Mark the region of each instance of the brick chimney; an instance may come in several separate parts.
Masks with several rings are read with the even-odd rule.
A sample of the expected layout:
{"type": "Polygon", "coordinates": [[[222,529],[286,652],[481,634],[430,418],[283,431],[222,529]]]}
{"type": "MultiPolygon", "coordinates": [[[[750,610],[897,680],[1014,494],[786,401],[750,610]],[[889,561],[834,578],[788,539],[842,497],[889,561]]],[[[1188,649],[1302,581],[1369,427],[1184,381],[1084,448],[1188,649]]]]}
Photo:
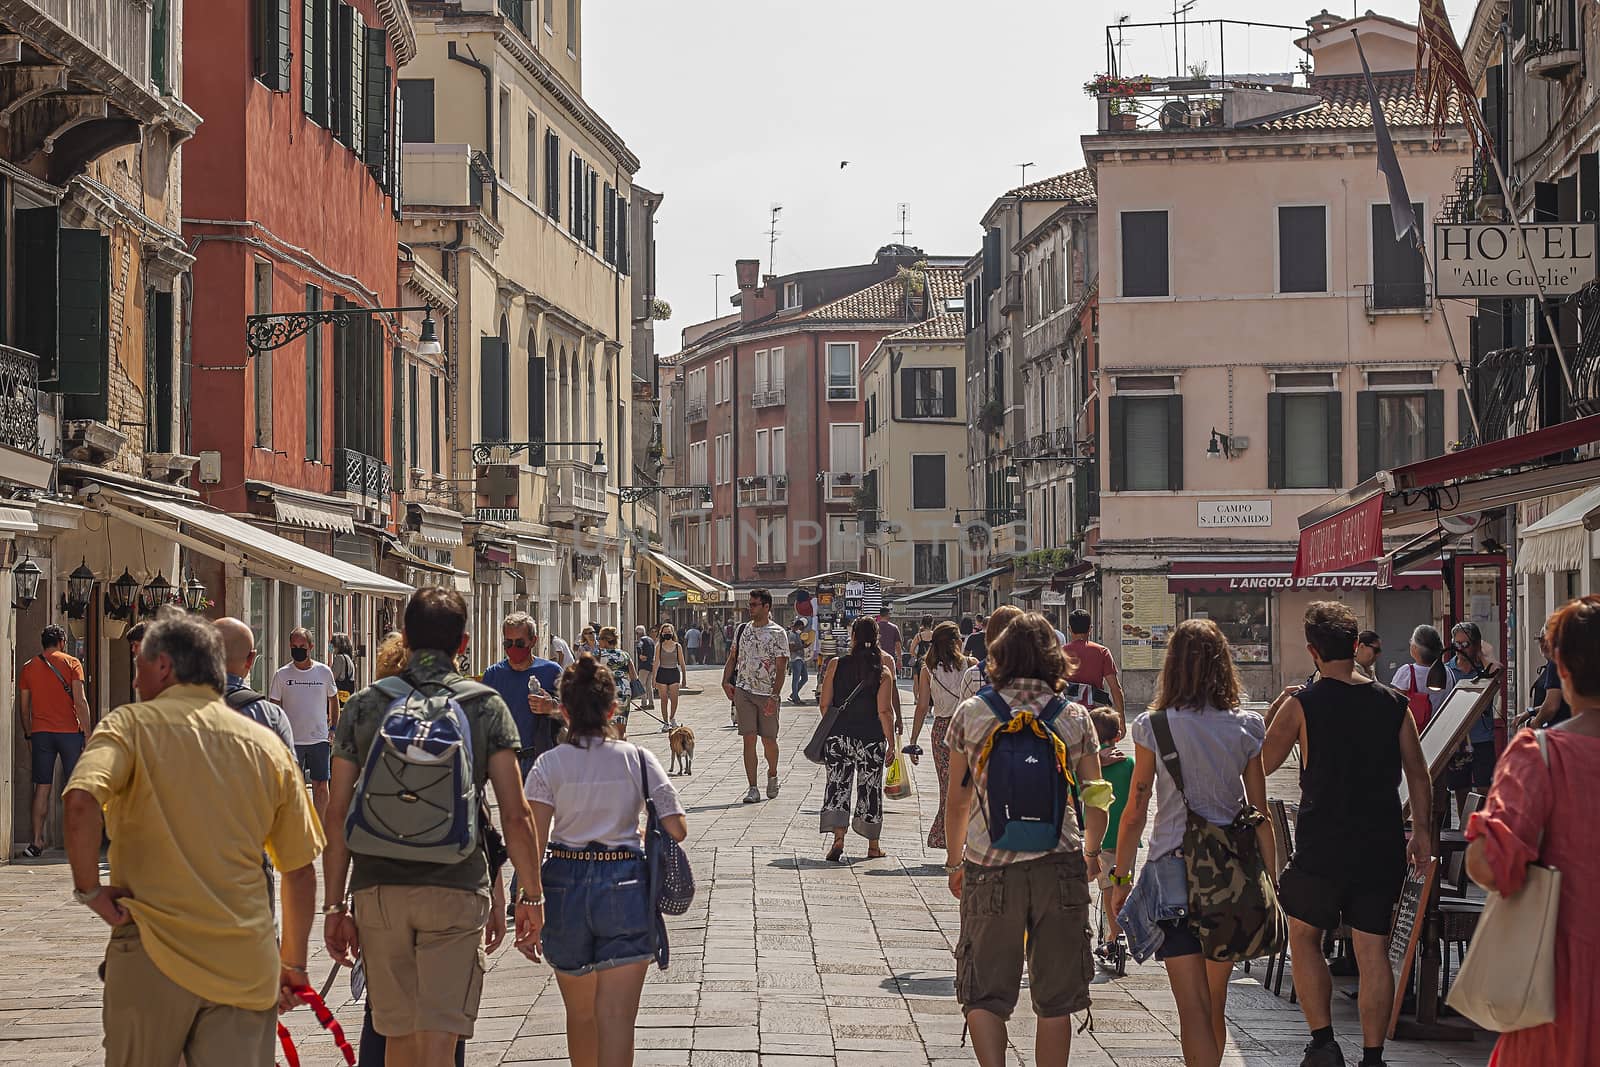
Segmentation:
{"type": "Polygon", "coordinates": [[[748,323],[772,314],[776,309],[777,295],[774,288],[760,284],[759,260],[754,259],[736,260],[736,279],[740,296],[740,308],[741,322],[748,323]]]}
{"type": "Polygon", "coordinates": [[[1334,15],[1325,8],[1320,12],[1307,20],[1307,26],[1313,34],[1319,34],[1346,21],[1342,17],[1334,15]]]}

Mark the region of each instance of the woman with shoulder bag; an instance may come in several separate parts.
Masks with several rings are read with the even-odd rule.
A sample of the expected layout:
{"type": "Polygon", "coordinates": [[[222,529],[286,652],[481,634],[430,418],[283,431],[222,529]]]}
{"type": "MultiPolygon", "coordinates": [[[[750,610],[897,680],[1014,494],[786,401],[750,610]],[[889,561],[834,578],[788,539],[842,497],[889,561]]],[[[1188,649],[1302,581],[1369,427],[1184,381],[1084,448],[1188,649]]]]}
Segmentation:
{"type": "Polygon", "coordinates": [[[1419,732],[1442,705],[1447,691],[1432,692],[1427,688],[1428,671],[1443,654],[1443,640],[1437,629],[1425,623],[1416,627],[1411,637],[1409,648],[1412,662],[1398,668],[1391,682],[1392,686],[1407,695],[1408,704],[1419,732]]]}
{"type": "MultiPolygon", "coordinates": [[[[1196,929],[1221,917],[1194,914],[1184,853],[1192,816],[1215,828],[1233,825],[1247,808],[1266,811],[1266,785],[1261,753],[1266,727],[1261,715],[1240,709],[1243,691],[1227,640],[1213,621],[1193,619],[1181,623],[1172,634],[1150,710],[1138,716],[1128,727],[1136,752],[1130,795],[1119,826],[1116,862],[1109,875],[1115,906],[1135,957],[1142,961],[1151,954],[1164,963],[1178,1008],[1183,1056],[1187,1067],[1218,1067],[1226,1044],[1226,998],[1234,964],[1208,958],[1196,929]],[[1147,824],[1152,788],[1156,794],[1156,826],[1150,839],[1149,858],[1134,890],[1128,874],[1147,824]],[[1182,783],[1172,775],[1172,765],[1158,755],[1167,749],[1175,753],[1182,783]]],[[[1274,871],[1275,848],[1270,823],[1262,818],[1255,830],[1264,870],[1274,871]]]]}
{"type": "Polygon", "coordinates": [[[618,709],[615,674],[586,652],[562,674],[560,708],[568,729],[567,742],[539,756],[525,784],[541,852],[548,846],[539,884],[524,888],[525,894],[546,899],[541,940],[544,960],[553,968],[566,1010],[569,1057],[574,1064],[625,1067],[633,1062],[635,1022],[648,963],[663,957],[649,865],[640,833],[640,814],[647,806],[644,788],[659,815],[660,828],[672,841],[684,841],[688,830],[681,802],[653,752],[610,738],[607,727],[618,709]]]}
{"type": "MultiPolygon", "coordinates": [[[[1524,967],[1517,985],[1542,988],[1549,996],[1523,1005],[1523,1016],[1552,1018],[1551,1022],[1501,1034],[1490,1062],[1495,1067],[1562,1067],[1593,1062],[1600,1038],[1600,957],[1591,949],[1600,939],[1600,853],[1593,847],[1592,783],[1600,774],[1600,598],[1591,595],[1567,604],[1549,619],[1548,640],[1572,718],[1555,728],[1519,733],[1500,757],[1484,807],[1468,820],[1467,872],[1480,886],[1511,901],[1534,891],[1529,871],[1537,865],[1560,872],[1552,951],[1537,958],[1547,969],[1539,982],[1524,967]]],[[[1480,925],[1477,937],[1510,934],[1514,943],[1536,939],[1537,931],[1491,931],[1480,925]]]]}
{"type": "Polygon", "coordinates": [[[959,627],[953,622],[945,621],[933,629],[922,656],[916,684],[914,722],[908,747],[913,765],[920,761],[918,743],[925,719],[932,712],[931,739],[939,788],[939,803],[927,837],[927,847],[938,849],[946,847],[944,816],[947,795],[950,754],[946,739],[952,717],[963,698],[962,676],[972,662],[961,653],[959,627]]]}
{"type": "Polygon", "coordinates": [[[851,807],[852,778],[855,792],[854,830],[869,841],[868,858],[881,858],[884,854],[879,845],[882,823],[883,781],[889,739],[894,736],[892,692],[894,675],[878,645],[878,626],[871,617],[861,617],[853,624],[851,653],[829,662],[819,689],[819,704],[825,715],[837,705],[838,711],[821,749],[821,760],[827,772],[825,794],[820,816],[821,833],[834,835],[827,859],[831,862],[841,862],[847,833],[852,826],[851,807]]]}

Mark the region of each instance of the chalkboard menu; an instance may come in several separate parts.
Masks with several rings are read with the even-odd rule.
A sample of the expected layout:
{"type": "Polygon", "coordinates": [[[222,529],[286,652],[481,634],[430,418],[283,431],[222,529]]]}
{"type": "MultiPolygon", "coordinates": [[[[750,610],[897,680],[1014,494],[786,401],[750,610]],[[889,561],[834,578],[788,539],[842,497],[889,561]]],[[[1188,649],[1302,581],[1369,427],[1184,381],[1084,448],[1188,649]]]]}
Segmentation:
{"type": "Polygon", "coordinates": [[[1387,1036],[1393,1038],[1409,983],[1409,977],[1426,920],[1427,907],[1434,887],[1438,862],[1436,858],[1431,860],[1423,870],[1409,868],[1397,907],[1388,948],[1389,960],[1396,974],[1395,997],[1387,1036]]]}

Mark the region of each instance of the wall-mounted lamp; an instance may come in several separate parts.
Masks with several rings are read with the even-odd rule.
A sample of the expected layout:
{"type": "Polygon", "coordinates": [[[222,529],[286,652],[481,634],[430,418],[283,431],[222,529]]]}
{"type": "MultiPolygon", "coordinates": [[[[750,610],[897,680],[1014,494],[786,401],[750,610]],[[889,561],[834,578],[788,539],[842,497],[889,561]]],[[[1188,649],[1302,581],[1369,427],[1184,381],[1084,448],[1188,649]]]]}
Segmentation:
{"type": "Polygon", "coordinates": [[[430,306],[422,323],[417,351],[420,356],[429,357],[435,357],[442,354],[442,346],[438,338],[436,323],[430,306]]]}
{"type": "Polygon", "coordinates": [[[13,569],[14,595],[14,608],[25,609],[29,607],[35,602],[43,575],[42,570],[29,558],[24,557],[13,569]]]}
{"type": "Polygon", "coordinates": [[[1211,459],[1225,458],[1230,459],[1236,458],[1248,444],[1248,439],[1223,433],[1213,428],[1206,452],[1206,458],[1211,459]]]}
{"type": "Polygon", "coordinates": [[[171,601],[173,586],[164,578],[164,574],[159,573],[144,587],[140,595],[140,604],[142,613],[147,616],[154,616],[163,605],[167,604],[171,601]]]}
{"type": "Polygon", "coordinates": [[[207,589],[191,572],[190,576],[184,584],[182,596],[185,607],[192,613],[199,613],[207,606],[207,589]]]}
{"type": "Polygon", "coordinates": [[[68,589],[63,601],[63,609],[70,619],[80,620],[85,618],[97,579],[94,573],[88,569],[85,559],[79,567],[69,574],[67,580],[68,589]]]}
{"type": "Polygon", "coordinates": [[[124,574],[110,584],[107,589],[105,612],[108,618],[115,620],[126,620],[131,617],[139,590],[138,582],[125,567],[124,574]]]}

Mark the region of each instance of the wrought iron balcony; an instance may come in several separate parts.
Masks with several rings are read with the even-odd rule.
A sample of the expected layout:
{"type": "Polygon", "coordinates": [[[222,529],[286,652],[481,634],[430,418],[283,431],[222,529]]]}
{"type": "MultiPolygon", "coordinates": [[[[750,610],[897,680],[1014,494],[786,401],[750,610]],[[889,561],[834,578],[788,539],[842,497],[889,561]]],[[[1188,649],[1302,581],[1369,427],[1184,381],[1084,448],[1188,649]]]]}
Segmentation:
{"type": "Polygon", "coordinates": [[[786,475],[756,475],[741,477],[738,481],[739,502],[741,506],[765,506],[786,505],[788,480],[786,475]]]}
{"type": "Polygon", "coordinates": [[[333,492],[359,496],[370,501],[386,504],[393,489],[392,467],[380,460],[351,449],[337,449],[333,469],[333,492]]]}
{"type": "Polygon", "coordinates": [[[1563,78],[1582,63],[1582,36],[1579,15],[1579,0],[1531,0],[1524,58],[1529,75],[1552,80],[1563,78]]]}
{"type": "Polygon", "coordinates": [[[1418,313],[1431,311],[1433,301],[1431,284],[1425,281],[1410,282],[1394,282],[1365,284],[1361,286],[1364,296],[1365,309],[1369,319],[1384,314],[1418,313]]]}
{"type": "Polygon", "coordinates": [[[513,25],[525,36],[529,34],[530,26],[527,0],[499,0],[499,9],[508,21],[513,25]]]}
{"type": "Polygon", "coordinates": [[[707,414],[707,408],[704,396],[688,399],[685,405],[685,416],[687,423],[692,424],[706,420],[707,414]]]}
{"type": "Polygon", "coordinates": [[[0,444],[37,455],[44,455],[40,438],[38,371],[39,357],[20,349],[0,345],[0,444]]]}

